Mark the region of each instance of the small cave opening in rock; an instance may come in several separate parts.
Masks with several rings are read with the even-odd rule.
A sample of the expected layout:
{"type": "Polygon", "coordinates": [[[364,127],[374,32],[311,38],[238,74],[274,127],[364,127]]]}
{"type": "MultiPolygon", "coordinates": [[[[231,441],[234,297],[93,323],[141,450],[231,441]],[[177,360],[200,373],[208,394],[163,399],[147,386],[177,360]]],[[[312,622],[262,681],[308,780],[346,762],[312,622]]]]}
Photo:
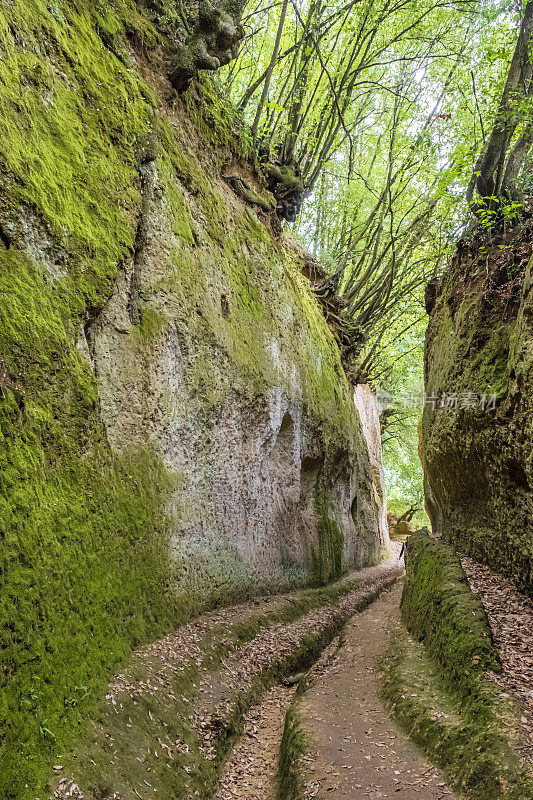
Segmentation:
{"type": "Polygon", "coordinates": [[[302,460],[301,464],[300,479],[300,501],[303,506],[311,501],[312,497],[312,493],[319,475],[320,470],[324,463],[324,459],[318,456],[316,457],[305,456],[302,460]]]}
{"type": "Polygon", "coordinates": [[[353,522],[355,523],[357,522],[358,504],[358,499],[357,495],[355,495],[351,502],[350,511],[353,522]]]}
{"type": "Polygon", "coordinates": [[[518,460],[514,459],[509,459],[507,463],[507,469],[510,479],[515,486],[526,491],[530,491],[530,488],[526,472],[518,460]]]}
{"type": "Polygon", "coordinates": [[[292,446],[294,435],[294,423],[290,413],[286,412],[283,417],[276,439],[274,449],[290,442],[292,446]]]}
{"type": "Polygon", "coordinates": [[[295,469],[295,426],[291,415],[287,412],[283,417],[275,442],[270,454],[270,468],[273,472],[288,483],[292,482],[295,469]]]}

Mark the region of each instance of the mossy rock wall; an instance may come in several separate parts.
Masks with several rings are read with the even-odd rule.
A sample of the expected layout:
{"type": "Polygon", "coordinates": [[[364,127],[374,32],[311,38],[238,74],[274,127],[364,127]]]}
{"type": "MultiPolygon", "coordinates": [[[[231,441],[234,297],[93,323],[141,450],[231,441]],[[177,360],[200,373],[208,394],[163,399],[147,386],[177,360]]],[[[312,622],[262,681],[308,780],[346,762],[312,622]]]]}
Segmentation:
{"type": "Polygon", "coordinates": [[[500,671],[501,667],[485,612],[479,599],[471,591],[458,557],[450,545],[432,538],[426,532],[418,531],[411,535],[406,546],[406,577],[401,604],[402,616],[408,630],[419,640],[423,642],[430,657],[441,666],[450,687],[467,697],[473,693],[472,687],[487,670],[500,671]]]}
{"type": "Polygon", "coordinates": [[[192,87],[184,99],[176,99],[162,75],[166,41],[130,0],[103,3],[15,0],[0,3],[0,508],[1,555],[0,796],[10,798],[34,797],[32,790],[50,759],[66,747],[115,666],[136,643],[157,636],[208,606],[265,589],[309,581],[325,582],[345,567],[377,560],[383,545],[370,497],[371,478],[368,454],[335,342],[301,273],[301,257],[293,246],[273,234],[267,217],[239,200],[223,177],[236,171],[258,192],[264,192],[233,121],[209,83],[192,87]]]}
{"type": "Polygon", "coordinates": [[[477,800],[530,800],[533,790],[531,776],[515,748],[520,709],[490,676],[502,670],[499,654],[494,644],[491,629],[481,601],[471,590],[457,554],[452,546],[422,530],[411,535],[406,546],[406,577],[401,604],[403,621],[412,637],[402,632],[392,644],[385,662],[384,693],[396,717],[415,742],[428,752],[434,763],[443,768],[463,796],[477,800]]]}
{"type": "Polygon", "coordinates": [[[511,240],[484,244],[481,240],[457,255],[442,281],[426,334],[425,377],[427,396],[437,400],[426,405],[423,418],[421,452],[424,468],[427,508],[434,530],[441,533],[461,550],[507,574],[524,590],[531,593],[533,586],[533,296],[531,290],[531,261],[525,269],[518,266],[529,246],[518,231],[511,240]],[[489,401],[497,394],[496,406],[489,401]],[[490,408],[481,406],[484,397],[490,408]],[[500,266],[503,258],[510,266],[500,266]]]}

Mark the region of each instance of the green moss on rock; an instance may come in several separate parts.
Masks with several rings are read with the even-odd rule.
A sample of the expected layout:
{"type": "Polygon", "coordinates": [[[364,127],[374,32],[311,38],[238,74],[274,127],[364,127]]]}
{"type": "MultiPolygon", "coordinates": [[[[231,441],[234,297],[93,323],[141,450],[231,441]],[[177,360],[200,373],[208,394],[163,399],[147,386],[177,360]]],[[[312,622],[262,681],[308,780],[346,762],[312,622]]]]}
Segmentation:
{"type": "Polygon", "coordinates": [[[533,783],[523,768],[507,736],[516,718],[516,711],[510,704],[499,699],[493,691],[489,701],[489,713],[479,716],[464,705],[463,698],[452,692],[439,666],[431,659],[422,644],[414,640],[405,633],[401,633],[392,643],[383,662],[383,692],[397,720],[414,742],[426,752],[432,761],[446,772],[452,784],[465,797],[475,800],[528,800],[533,796],[533,783]]]}
{"type": "MultiPolygon", "coordinates": [[[[43,785],[49,763],[71,743],[114,668],[136,644],[183,622],[208,604],[250,595],[252,577],[237,559],[219,557],[213,565],[169,562],[169,502],[187,517],[186,488],[167,472],[141,424],[135,431],[137,445],[111,453],[100,407],[102,394],[93,371],[91,335],[95,335],[133,259],[143,204],[140,164],[153,157],[167,230],[164,270],[141,277],[139,326],[109,324],[130,358],[122,367],[149,364],[170,327],[184,344],[184,372],[198,421],[214,419],[221,408],[242,397],[258,408],[274,386],[302,405],[331,452],[356,448],[362,436],[338,349],[294,257],[250,211],[237,202],[224,182],[206,174],[206,144],[216,145],[211,164],[219,174],[225,159],[248,154],[247,139],[237,136],[231,111],[223,108],[210,81],[203,81],[176,111],[145,83],[139,65],[147,52],[133,54],[131,41],[142,41],[156,59],[155,43],[164,44],[139,4],[125,0],[102,3],[32,0],[13,0],[0,19],[0,225],[11,247],[0,250],[0,526],[2,538],[0,597],[3,670],[0,674],[0,795],[8,799],[35,798],[34,788],[43,785]],[[202,580],[186,582],[187,570],[201,574],[202,580]],[[221,309],[221,294],[227,296],[228,314],[221,309]],[[204,138],[195,150],[192,134],[204,138]]],[[[315,576],[318,584],[339,576],[342,566],[342,535],[323,498],[318,504],[321,522],[315,576]]],[[[306,580],[303,568],[273,586],[306,580]]]]}
{"type": "Polygon", "coordinates": [[[276,800],[300,800],[304,795],[304,787],[299,764],[301,757],[305,754],[308,744],[308,737],[301,726],[296,709],[293,707],[287,712],[282,740],[280,746],[280,756],[277,776],[276,795],[276,800]]]}
{"type": "Polygon", "coordinates": [[[401,602],[402,616],[407,627],[414,636],[423,642],[430,656],[441,664],[451,686],[469,696],[478,678],[488,670],[500,671],[501,667],[488,622],[480,600],[473,595],[459,561],[452,547],[420,531],[410,536],[407,545],[407,576],[401,602]]]}
{"type": "Polygon", "coordinates": [[[531,387],[533,382],[531,263],[510,282],[502,282],[500,263],[503,257],[519,263],[528,247],[519,229],[502,252],[498,240],[487,248],[472,246],[468,255],[456,256],[444,278],[427,329],[425,355],[425,380],[427,393],[448,398],[443,407],[425,408],[422,429],[426,496],[433,529],[466,553],[507,574],[524,591],[533,592],[533,522],[530,503],[533,480],[531,455],[532,425],[531,387]]]}
{"type": "Polygon", "coordinates": [[[47,285],[28,257],[12,249],[0,254],[0,351],[4,368],[18,388],[16,394],[4,385],[0,391],[0,529],[2,533],[0,625],[2,654],[0,730],[1,741],[0,794],[6,798],[25,797],[24,787],[37,783],[54,752],[67,745],[103,687],[109,670],[138,642],[159,633],[190,611],[180,607],[173,593],[167,551],[168,526],[163,504],[172,484],[158,456],[148,448],[131,450],[119,458],[110,455],[98,416],[97,389],[94,379],[73,341],[71,324],[60,295],[47,285]]]}
{"type": "Polygon", "coordinates": [[[317,545],[311,547],[311,561],[310,572],[313,583],[319,586],[338,580],[342,574],[343,564],[343,554],[344,538],[338,522],[331,518],[329,514],[329,504],[327,491],[317,485],[314,494],[314,506],[318,522],[317,527],[317,545]]]}
{"type": "Polygon", "coordinates": [[[154,102],[126,54],[121,58],[103,41],[119,43],[126,19],[138,20],[133,4],[114,3],[113,12],[98,5],[89,8],[66,2],[55,2],[53,14],[42,0],[14,0],[7,15],[0,17],[0,82],[0,156],[3,166],[0,182],[2,198],[0,213],[13,221],[4,227],[14,246],[24,238],[24,216],[36,212],[46,234],[59,240],[70,253],[68,299],[81,312],[85,303],[97,305],[113,285],[118,265],[133,249],[135,230],[134,220],[139,203],[138,155],[136,143],[144,138],[154,121],[154,102]]]}

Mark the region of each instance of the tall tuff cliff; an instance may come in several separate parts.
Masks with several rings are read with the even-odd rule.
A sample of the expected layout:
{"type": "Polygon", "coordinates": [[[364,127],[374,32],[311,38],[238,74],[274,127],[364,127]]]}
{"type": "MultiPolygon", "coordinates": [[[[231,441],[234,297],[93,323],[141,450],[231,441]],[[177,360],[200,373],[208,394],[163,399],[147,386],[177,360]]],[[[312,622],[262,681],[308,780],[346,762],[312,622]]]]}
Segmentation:
{"type": "Polygon", "coordinates": [[[430,319],[426,337],[425,374],[427,401],[423,417],[421,451],[424,467],[427,507],[435,530],[442,533],[462,550],[506,573],[528,592],[533,590],[533,314],[531,227],[521,226],[504,234],[480,234],[470,243],[461,243],[451,266],[440,282],[429,284],[426,297],[430,319]]]}
{"type": "Polygon", "coordinates": [[[338,576],[343,567],[376,561],[385,545],[386,531],[381,532],[368,452],[336,344],[302,273],[302,255],[277,233],[273,198],[264,191],[242,137],[209,83],[194,85],[180,100],[160,69],[167,42],[133,2],[10,0],[0,3],[0,450],[1,612],[0,795],[21,797],[45,767],[49,755],[65,744],[111,668],[135,643],[179,623],[202,608],[250,592],[311,580],[320,584],[338,576]]]}
{"type": "Polygon", "coordinates": [[[357,385],[354,390],[354,402],[360,417],[369,454],[372,478],[372,487],[376,506],[379,512],[378,517],[380,534],[382,541],[388,541],[389,531],[387,516],[387,502],[385,470],[383,465],[380,416],[381,412],[377,398],[369,385],[357,385]]]}

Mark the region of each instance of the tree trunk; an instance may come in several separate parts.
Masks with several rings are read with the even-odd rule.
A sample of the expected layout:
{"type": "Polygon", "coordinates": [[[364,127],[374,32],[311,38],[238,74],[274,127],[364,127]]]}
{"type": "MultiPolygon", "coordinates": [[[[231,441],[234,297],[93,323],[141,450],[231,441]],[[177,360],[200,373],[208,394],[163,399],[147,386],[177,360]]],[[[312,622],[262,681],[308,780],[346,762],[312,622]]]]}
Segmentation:
{"type": "Polygon", "coordinates": [[[272,76],[278,56],[289,0],[284,0],[281,12],[276,38],[272,55],[266,74],[261,97],[252,127],[252,135],[254,139],[256,138],[259,124],[262,112],[267,101],[272,76]]]}
{"type": "MultiPolygon", "coordinates": [[[[506,173],[505,161],[511,140],[520,121],[511,113],[513,104],[519,94],[530,95],[533,72],[530,57],[530,50],[533,34],[533,2],[528,2],[524,14],[517,43],[502,96],[491,133],[478,159],[466,193],[467,200],[474,214],[479,217],[488,206],[476,202],[475,196],[486,197],[500,197],[506,173]]],[[[515,168],[511,167],[510,178],[515,168]]]]}

